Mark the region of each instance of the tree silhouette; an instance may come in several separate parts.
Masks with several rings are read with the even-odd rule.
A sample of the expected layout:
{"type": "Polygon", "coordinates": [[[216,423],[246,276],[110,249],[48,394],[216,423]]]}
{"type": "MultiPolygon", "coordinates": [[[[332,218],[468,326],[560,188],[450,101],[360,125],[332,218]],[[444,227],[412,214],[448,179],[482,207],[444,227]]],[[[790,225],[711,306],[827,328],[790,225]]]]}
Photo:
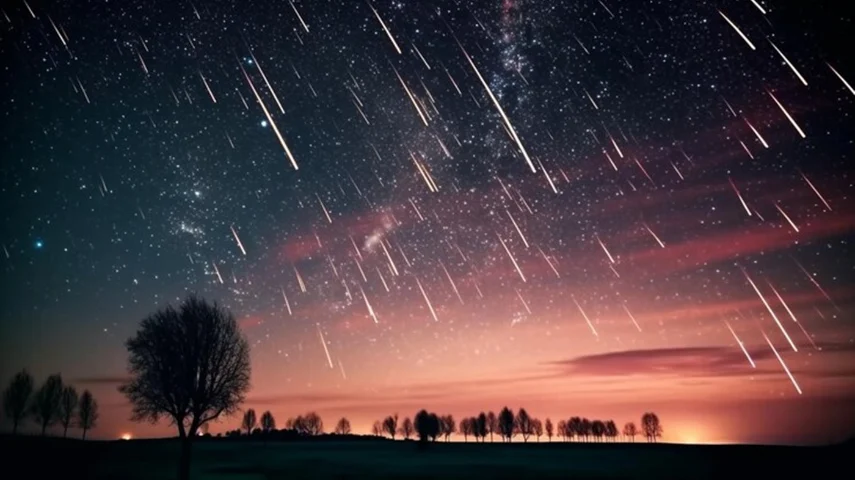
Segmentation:
{"type": "Polygon", "coordinates": [[[445,440],[448,441],[450,436],[457,431],[457,426],[454,418],[451,414],[440,416],[440,434],[445,437],[445,440]]]}
{"type": "Polygon", "coordinates": [[[606,430],[605,423],[599,420],[594,420],[591,424],[591,432],[597,441],[601,441],[604,434],[606,430]]]}
{"type": "Polygon", "coordinates": [[[337,423],[333,432],[340,435],[346,435],[351,433],[351,425],[348,419],[343,416],[337,423]]]}
{"type": "Polygon", "coordinates": [[[309,412],[305,416],[297,418],[302,418],[302,423],[303,433],[313,436],[321,435],[324,431],[324,427],[322,419],[316,412],[309,412]]]}
{"type": "Polygon", "coordinates": [[[276,424],[275,419],[273,415],[270,411],[265,411],[262,415],[259,422],[261,428],[264,433],[269,433],[276,429],[276,424]]]}
{"type": "Polygon", "coordinates": [[[490,435],[491,443],[493,442],[493,435],[498,432],[498,420],[496,414],[491,411],[487,413],[487,429],[490,435]]]}
{"type": "Polygon", "coordinates": [[[32,394],[34,381],[32,376],[26,370],[22,370],[13,376],[8,386],[4,392],[3,403],[4,412],[5,416],[11,419],[13,423],[13,427],[12,431],[13,435],[17,433],[17,429],[20,421],[24,419],[27,413],[28,403],[32,394]]]}
{"type": "Polygon", "coordinates": [[[515,413],[506,406],[500,411],[498,419],[498,425],[501,436],[509,443],[515,432],[515,413]]]}
{"type": "Polygon", "coordinates": [[[397,432],[398,415],[394,414],[385,418],[383,421],[383,428],[386,433],[390,435],[393,441],[397,432]]]}
{"type": "Polygon", "coordinates": [[[468,441],[467,440],[468,436],[473,434],[473,418],[465,418],[460,421],[459,425],[460,429],[460,433],[462,433],[464,437],[464,442],[468,441]]]}
{"type": "Polygon", "coordinates": [[[524,442],[527,442],[527,440],[534,432],[533,426],[532,419],[524,408],[521,408],[517,414],[516,419],[516,428],[523,437],[524,442]]]}
{"type": "Polygon", "coordinates": [[[587,441],[591,437],[592,433],[592,422],[586,418],[582,418],[579,426],[581,430],[577,433],[582,437],[587,441]]]}
{"type": "Polygon", "coordinates": [[[476,419],[474,431],[476,437],[480,437],[482,442],[485,440],[488,432],[488,424],[487,416],[485,412],[480,412],[476,419]]]}
{"type": "Polygon", "coordinates": [[[45,382],[35,393],[31,407],[31,411],[35,421],[41,426],[41,435],[44,436],[47,427],[52,425],[59,420],[63,386],[61,375],[55,374],[48,377],[45,382]]]}
{"type": "Polygon", "coordinates": [[[75,416],[79,400],[79,398],[75,388],[69,385],[64,387],[61,395],[59,409],[59,422],[63,426],[64,432],[63,437],[67,437],[67,431],[75,416]]]}
{"type": "Polygon", "coordinates": [[[544,429],[542,421],[536,418],[532,420],[532,427],[533,433],[536,437],[536,439],[539,443],[539,439],[544,433],[544,429]]]}
{"type": "Polygon", "coordinates": [[[383,434],[383,426],[382,422],[378,420],[373,423],[372,428],[372,434],[375,436],[382,436],[383,434]]]}
{"type": "Polygon", "coordinates": [[[409,417],[405,417],[399,429],[399,433],[403,438],[408,440],[413,435],[414,431],[414,426],[412,421],[409,417]]]}
{"type": "Polygon", "coordinates": [[[605,434],[613,443],[619,434],[619,431],[614,421],[612,420],[608,420],[605,425],[605,434]]]}
{"type": "Polygon", "coordinates": [[[566,421],[564,420],[559,420],[556,426],[557,432],[562,438],[562,440],[567,441],[568,435],[568,425],[566,421]]]}
{"type": "Polygon", "coordinates": [[[247,435],[250,435],[252,430],[256,427],[257,423],[257,418],[255,410],[250,408],[244,413],[241,425],[241,428],[245,430],[247,435]]]}
{"type": "Polygon", "coordinates": [[[127,340],[126,345],[129,352],[128,368],[132,379],[118,388],[132,403],[132,420],[137,421],[148,420],[155,423],[162,417],[167,417],[177,426],[181,440],[181,459],[179,465],[179,479],[187,479],[189,475],[191,443],[201,425],[219,417],[236,412],[250,386],[250,363],[248,342],[241,333],[234,316],[229,311],[215,303],[211,304],[194,295],[189,295],[177,309],[168,305],[143,319],[135,336],[127,340]]]}
{"type": "Polygon", "coordinates": [[[643,433],[649,442],[655,443],[658,437],[661,437],[663,430],[658,417],[654,412],[648,412],[642,415],[641,426],[643,433]]]}
{"type": "Polygon", "coordinates": [[[441,423],[439,417],[436,413],[429,413],[429,423],[431,431],[431,439],[435,442],[441,431],[441,423]]]}
{"type": "Polygon", "coordinates": [[[568,438],[572,440],[573,436],[575,436],[581,439],[585,436],[585,426],[583,420],[579,417],[571,417],[567,424],[568,432],[568,438]]]}
{"type": "Polygon", "coordinates": [[[554,427],[552,422],[550,418],[547,418],[544,424],[544,427],[549,441],[550,443],[554,435],[554,427]]]}
{"type": "Polygon", "coordinates": [[[98,410],[98,404],[89,390],[84,390],[80,398],[78,413],[78,425],[82,430],[82,439],[85,439],[87,431],[96,426],[99,415],[98,410]]]}
{"type": "Polygon", "coordinates": [[[632,422],[627,422],[624,427],[623,434],[627,437],[634,443],[634,438],[638,433],[636,425],[632,422]]]}
{"type": "Polygon", "coordinates": [[[435,440],[440,433],[440,423],[439,418],[436,414],[430,413],[423,409],[424,410],[419,411],[414,418],[414,423],[415,429],[418,434],[420,441],[424,443],[430,440],[435,440]]]}

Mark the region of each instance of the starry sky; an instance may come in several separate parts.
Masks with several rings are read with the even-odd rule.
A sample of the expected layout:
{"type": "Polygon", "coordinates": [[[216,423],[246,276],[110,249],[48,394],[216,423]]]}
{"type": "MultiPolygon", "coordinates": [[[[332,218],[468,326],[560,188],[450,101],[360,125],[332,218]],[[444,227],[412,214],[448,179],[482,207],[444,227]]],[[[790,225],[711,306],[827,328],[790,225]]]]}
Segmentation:
{"type": "MultiPolygon", "coordinates": [[[[116,386],[125,377],[125,342],[145,315],[194,291],[233,310],[252,345],[253,385],[246,405],[284,418],[316,409],[330,427],[344,414],[363,433],[381,416],[426,408],[459,417],[508,405],[554,421],[574,415],[637,422],[644,410],[657,411],[669,441],[819,443],[839,440],[855,432],[855,327],[853,323],[853,127],[855,67],[845,46],[853,21],[829,2],[617,0],[349,1],[103,0],[84,2],[4,1],[0,18],[2,113],[0,372],[4,380],[25,366],[41,381],[53,371],[97,396],[103,415],[94,437],[174,435],[170,426],[134,425],[116,386]]],[[[212,432],[238,427],[237,418],[212,425],[212,432]]]]}

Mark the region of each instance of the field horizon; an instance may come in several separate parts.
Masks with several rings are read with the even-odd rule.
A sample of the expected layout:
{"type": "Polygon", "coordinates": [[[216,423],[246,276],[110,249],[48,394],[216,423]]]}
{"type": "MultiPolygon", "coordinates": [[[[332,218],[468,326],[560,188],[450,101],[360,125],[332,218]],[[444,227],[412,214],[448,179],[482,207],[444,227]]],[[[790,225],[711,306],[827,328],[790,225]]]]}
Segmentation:
{"type": "MultiPolygon", "coordinates": [[[[368,436],[350,436],[344,439],[331,435],[312,439],[269,441],[251,438],[207,438],[194,442],[191,479],[270,479],[289,478],[336,479],[359,478],[389,479],[396,478],[555,478],[627,479],[634,478],[716,478],[725,473],[776,475],[815,474],[842,468],[853,441],[827,446],[699,445],[638,442],[634,443],[516,442],[511,443],[433,442],[425,446],[416,441],[396,441],[368,436]]],[[[0,442],[11,458],[33,458],[37,455],[54,460],[33,466],[32,473],[37,476],[56,475],[96,479],[176,479],[179,443],[177,438],[118,440],[89,440],[2,435],[0,442]]]]}

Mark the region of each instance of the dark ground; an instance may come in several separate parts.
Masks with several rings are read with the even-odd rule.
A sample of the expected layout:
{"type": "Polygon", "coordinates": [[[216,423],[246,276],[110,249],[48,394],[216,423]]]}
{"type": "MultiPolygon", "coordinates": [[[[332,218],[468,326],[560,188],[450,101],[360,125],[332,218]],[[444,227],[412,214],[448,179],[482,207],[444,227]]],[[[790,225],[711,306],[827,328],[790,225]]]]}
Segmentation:
{"type": "MultiPolygon", "coordinates": [[[[423,451],[413,442],[367,441],[307,441],[285,442],[240,441],[207,439],[194,444],[192,478],[200,480],[325,479],[486,479],[565,478],[588,479],[735,479],[751,476],[763,478],[821,478],[826,475],[845,475],[854,451],[852,444],[828,447],[732,446],[699,446],[660,444],[585,444],[554,442],[519,444],[434,443],[423,451]]],[[[0,440],[0,449],[8,473],[0,476],[6,478],[103,479],[120,480],[176,478],[178,443],[174,440],[143,440],[100,442],[3,436],[0,440]]]]}

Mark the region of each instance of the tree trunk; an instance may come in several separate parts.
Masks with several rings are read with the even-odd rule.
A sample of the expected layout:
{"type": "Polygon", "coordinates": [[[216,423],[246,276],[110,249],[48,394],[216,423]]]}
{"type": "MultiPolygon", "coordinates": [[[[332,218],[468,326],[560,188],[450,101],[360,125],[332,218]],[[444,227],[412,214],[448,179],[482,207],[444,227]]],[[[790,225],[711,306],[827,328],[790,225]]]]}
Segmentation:
{"type": "Polygon", "coordinates": [[[67,438],[67,435],[68,425],[64,425],[64,433],[63,438],[67,438]]]}
{"type": "Polygon", "coordinates": [[[191,447],[192,439],[188,436],[186,436],[181,439],[181,451],[179,465],[179,474],[178,476],[179,480],[189,480],[190,476],[191,447]]]}
{"type": "Polygon", "coordinates": [[[47,424],[48,423],[44,422],[42,423],[41,436],[45,436],[45,435],[47,424]]]}
{"type": "Polygon", "coordinates": [[[19,421],[17,418],[14,418],[13,422],[13,426],[12,433],[14,436],[17,432],[17,429],[19,421]]]}
{"type": "Polygon", "coordinates": [[[86,428],[83,428],[82,436],[82,440],[85,440],[86,436],[87,430],[86,428]]]}

